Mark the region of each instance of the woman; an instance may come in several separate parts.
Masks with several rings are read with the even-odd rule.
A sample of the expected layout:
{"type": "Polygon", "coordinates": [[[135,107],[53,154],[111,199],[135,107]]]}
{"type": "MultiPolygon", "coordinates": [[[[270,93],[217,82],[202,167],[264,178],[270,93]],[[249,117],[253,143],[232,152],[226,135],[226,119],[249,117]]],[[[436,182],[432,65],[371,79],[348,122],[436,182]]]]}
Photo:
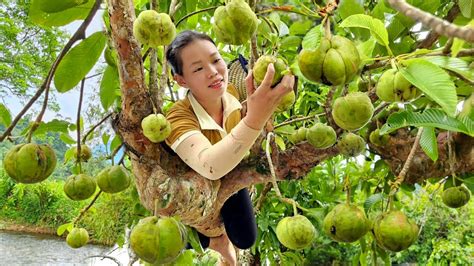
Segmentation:
{"type": "MultiPolygon", "coordinates": [[[[294,75],[285,75],[280,83],[276,87],[270,88],[274,73],[274,67],[270,63],[264,80],[258,88],[254,88],[253,79],[250,71],[246,79],[247,93],[247,114],[242,119],[240,111],[242,107],[239,101],[228,90],[228,76],[227,67],[212,39],[208,36],[194,31],[185,31],[180,33],[168,47],[166,54],[167,60],[171,66],[174,79],[180,86],[188,89],[186,96],[183,100],[176,102],[167,114],[167,119],[171,123],[172,131],[166,142],[179,156],[186,163],[194,170],[206,178],[216,180],[222,177],[232,170],[242,159],[254,143],[267,121],[275,110],[281,98],[293,88],[294,82],[294,75]]],[[[219,252],[227,263],[235,266],[237,262],[234,245],[241,249],[248,249],[255,243],[257,231],[251,202],[247,189],[243,189],[228,199],[222,207],[221,214],[226,233],[219,237],[209,238],[200,234],[201,244],[219,252]]]]}

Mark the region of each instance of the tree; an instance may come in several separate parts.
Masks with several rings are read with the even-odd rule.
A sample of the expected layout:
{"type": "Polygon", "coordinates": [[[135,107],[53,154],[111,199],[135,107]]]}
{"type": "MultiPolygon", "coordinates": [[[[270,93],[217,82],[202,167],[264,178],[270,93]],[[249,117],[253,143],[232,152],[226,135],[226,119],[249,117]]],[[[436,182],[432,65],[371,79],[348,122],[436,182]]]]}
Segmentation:
{"type": "MultiPolygon", "coordinates": [[[[104,109],[113,111],[112,122],[114,130],[120,137],[129,157],[142,203],[147,208],[165,216],[179,215],[183,222],[210,236],[220,235],[223,229],[218,212],[228,197],[242,188],[261,183],[267,183],[272,177],[278,180],[298,179],[306,175],[317,165],[340,154],[342,149],[336,145],[319,150],[307,142],[292,144],[285,140],[293,132],[316,117],[333,128],[340,138],[344,131],[333,114],[334,102],[351,92],[362,90],[376,106],[373,119],[357,132],[366,139],[371,156],[379,155],[396,176],[387,192],[391,200],[401,184],[422,183],[425,179],[452,176],[465,181],[474,172],[472,106],[472,89],[474,78],[472,74],[473,36],[472,21],[472,1],[409,1],[410,5],[403,1],[327,1],[317,4],[312,1],[278,1],[278,6],[270,1],[248,1],[261,20],[257,33],[247,44],[240,46],[219,45],[227,59],[234,59],[239,52],[249,57],[252,65],[261,54],[277,53],[288,61],[292,70],[299,78],[297,90],[299,94],[296,105],[289,111],[274,117],[275,124],[270,123],[251,151],[251,156],[219,181],[210,181],[195,173],[161,143],[152,143],[143,135],[140,123],[143,118],[152,112],[164,112],[175,99],[176,86],[172,83],[163,55],[163,47],[153,49],[139,44],[133,36],[133,21],[140,11],[151,8],[170,14],[179,30],[198,27],[212,36],[212,12],[222,1],[150,1],[108,1],[105,19],[106,33],[98,32],[86,37],[85,30],[101,4],[99,0],[91,1],[54,13],[46,13],[40,10],[39,1],[32,1],[30,15],[36,23],[50,26],[59,21],[66,24],[75,19],[84,19],[83,23],[58,56],[36,96],[48,92],[54,74],[55,88],[60,92],[68,91],[81,82],[81,93],[84,86],[85,76],[96,62],[105,46],[112,55],[102,79],[100,95],[104,109]],[[298,63],[298,55],[301,49],[313,50],[329,35],[344,35],[355,42],[362,59],[357,76],[340,86],[330,86],[309,80],[302,72],[298,63]],[[403,104],[391,103],[381,99],[375,88],[383,73],[390,68],[397,69],[408,82],[419,90],[415,100],[405,100],[403,104]],[[267,152],[260,147],[264,137],[272,147],[271,159],[273,166],[268,167],[267,152]],[[380,142],[370,140],[370,135],[377,130],[386,137],[380,142]],[[458,116],[456,108],[463,101],[463,111],[458,116]],[[271,140],[270,132],[277,134],[275,143],[271,140]],[[290,147],[282,150],[274,143],[290,147]],[[72,49],[72,45],[80,39],[84,39],[72,49]],[[114,50],[118,59],[114,63],[114,50]],[[415,10],[414,5],[425,11],[415,10]]],[[[0,139],[7,139],[23,111],[10,123],[4,122],[8,127],[0,139]]],[[[40,113],[30,132],[43,125],[40,113]]],[[[2,110],[1,117],[8,117],[8,110],[2,110]]],[[[51,129],[62,122],[58,121],[49,125],[51,129]]],[[[80,140],[80,126],[78,126],[78,144],[80,140]]]]}

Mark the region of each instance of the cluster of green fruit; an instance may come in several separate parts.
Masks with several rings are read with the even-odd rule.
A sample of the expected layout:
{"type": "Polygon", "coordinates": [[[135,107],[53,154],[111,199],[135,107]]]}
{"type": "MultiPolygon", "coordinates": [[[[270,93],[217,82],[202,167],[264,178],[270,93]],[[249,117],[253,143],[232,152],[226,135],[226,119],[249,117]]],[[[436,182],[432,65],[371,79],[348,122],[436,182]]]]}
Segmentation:
{"type": "MultiPolygon", "coordinates": [[[[378,245],[385,249],[396,252],[400,251],[407,248],[414,243],[417,238],[419,229],[417,225],[402,212],[394,210],[378,215],[372,223],[368,220],[363,210],[352,204],[343,203],[336,206],[325,216],[323,223],[323,230],[332,239],[339,242],[351,243],[358,240],[368,232],[371,231],[378,245]]],[[[300,215],[296,215],[292,217],[286,217],[279,221],[276,228],[276,235],[281,244],[290,249],[297,250],[305,248],[310,246],[317,235],[317,231],[311,222],[304,216],[300,215]]]]}
{"type": "Polygon", "coordinates": [[[133,35],[141,44],[149,46],[155,48],[159,46],[165,45],[169,45],[176,36],[176,28],[173,22],[168,14],[164,13],[159,13],[154,10],[147,10],[141,12],[138,17],[134,20],[133,27],[133,35]]]}
{"type": "Polygon", "coordinates": [[[154,265],[160,265],[178,260],[186,258],[183,251],[187,243],[187,229],[183,224],[173,217],[167,217],[159,218],[155,216],[151,216],[140,220],[136,226],[132,230],[130,237],[130,244],[132,249],[139,258],[147,263],[154,265]]]}
{"type": "Polygon", "coordinates": [[[378,245],[387,250],[397,252],[407,248],[416,241],[419,229],[415,222],[410,219],[402,212],[397,210],[393,210],[380,214],[371,222],[366,216],[363,210],[353,204],[342,203],[334,207],[326,216],[323,223],[323,227],[326,234],[334,240],[340,242],[350,243],[358,240],[368,232],[371,231],[378,245]]]}

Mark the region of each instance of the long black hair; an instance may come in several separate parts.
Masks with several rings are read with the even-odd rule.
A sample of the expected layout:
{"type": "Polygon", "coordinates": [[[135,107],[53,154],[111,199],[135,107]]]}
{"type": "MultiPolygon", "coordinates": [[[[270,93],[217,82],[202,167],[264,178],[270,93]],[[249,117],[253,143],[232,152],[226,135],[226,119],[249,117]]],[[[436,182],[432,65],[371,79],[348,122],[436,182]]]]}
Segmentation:
{"type": "Polygon", "coordinates": [[[167,60],[171,67],[172,72],[173,76],[175,74],[183,75],[183,68],[182,70],[183,63],[181,57],[181,50],[189,44],[196,40],[207,40],[215,45],[215,43],[208,35],[194,31],[188,30],[179,33],[172,42],[167,48],[166,52],[166,56],[167,60]]]}

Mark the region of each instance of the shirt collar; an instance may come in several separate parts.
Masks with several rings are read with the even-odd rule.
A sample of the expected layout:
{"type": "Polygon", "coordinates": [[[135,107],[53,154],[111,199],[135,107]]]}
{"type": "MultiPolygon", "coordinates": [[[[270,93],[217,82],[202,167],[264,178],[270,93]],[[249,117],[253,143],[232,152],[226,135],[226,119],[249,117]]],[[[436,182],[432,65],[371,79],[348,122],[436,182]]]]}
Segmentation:
{"type": "MultiPolygon", "coordinates": [[[[213,130],[226,131],[222,127],[217,124],[214,120],[205,110],[188,89],[187,96],[194,111],[198,119],[201,129],[206,130],[213,130]]],[[[223,114],[223,125],[225,126],[226,121],[228,116],[234,111],[243,107],[238,100],[232,95],[226,91],[223,95],[222,99],[224,111],[223,114]]]]}

